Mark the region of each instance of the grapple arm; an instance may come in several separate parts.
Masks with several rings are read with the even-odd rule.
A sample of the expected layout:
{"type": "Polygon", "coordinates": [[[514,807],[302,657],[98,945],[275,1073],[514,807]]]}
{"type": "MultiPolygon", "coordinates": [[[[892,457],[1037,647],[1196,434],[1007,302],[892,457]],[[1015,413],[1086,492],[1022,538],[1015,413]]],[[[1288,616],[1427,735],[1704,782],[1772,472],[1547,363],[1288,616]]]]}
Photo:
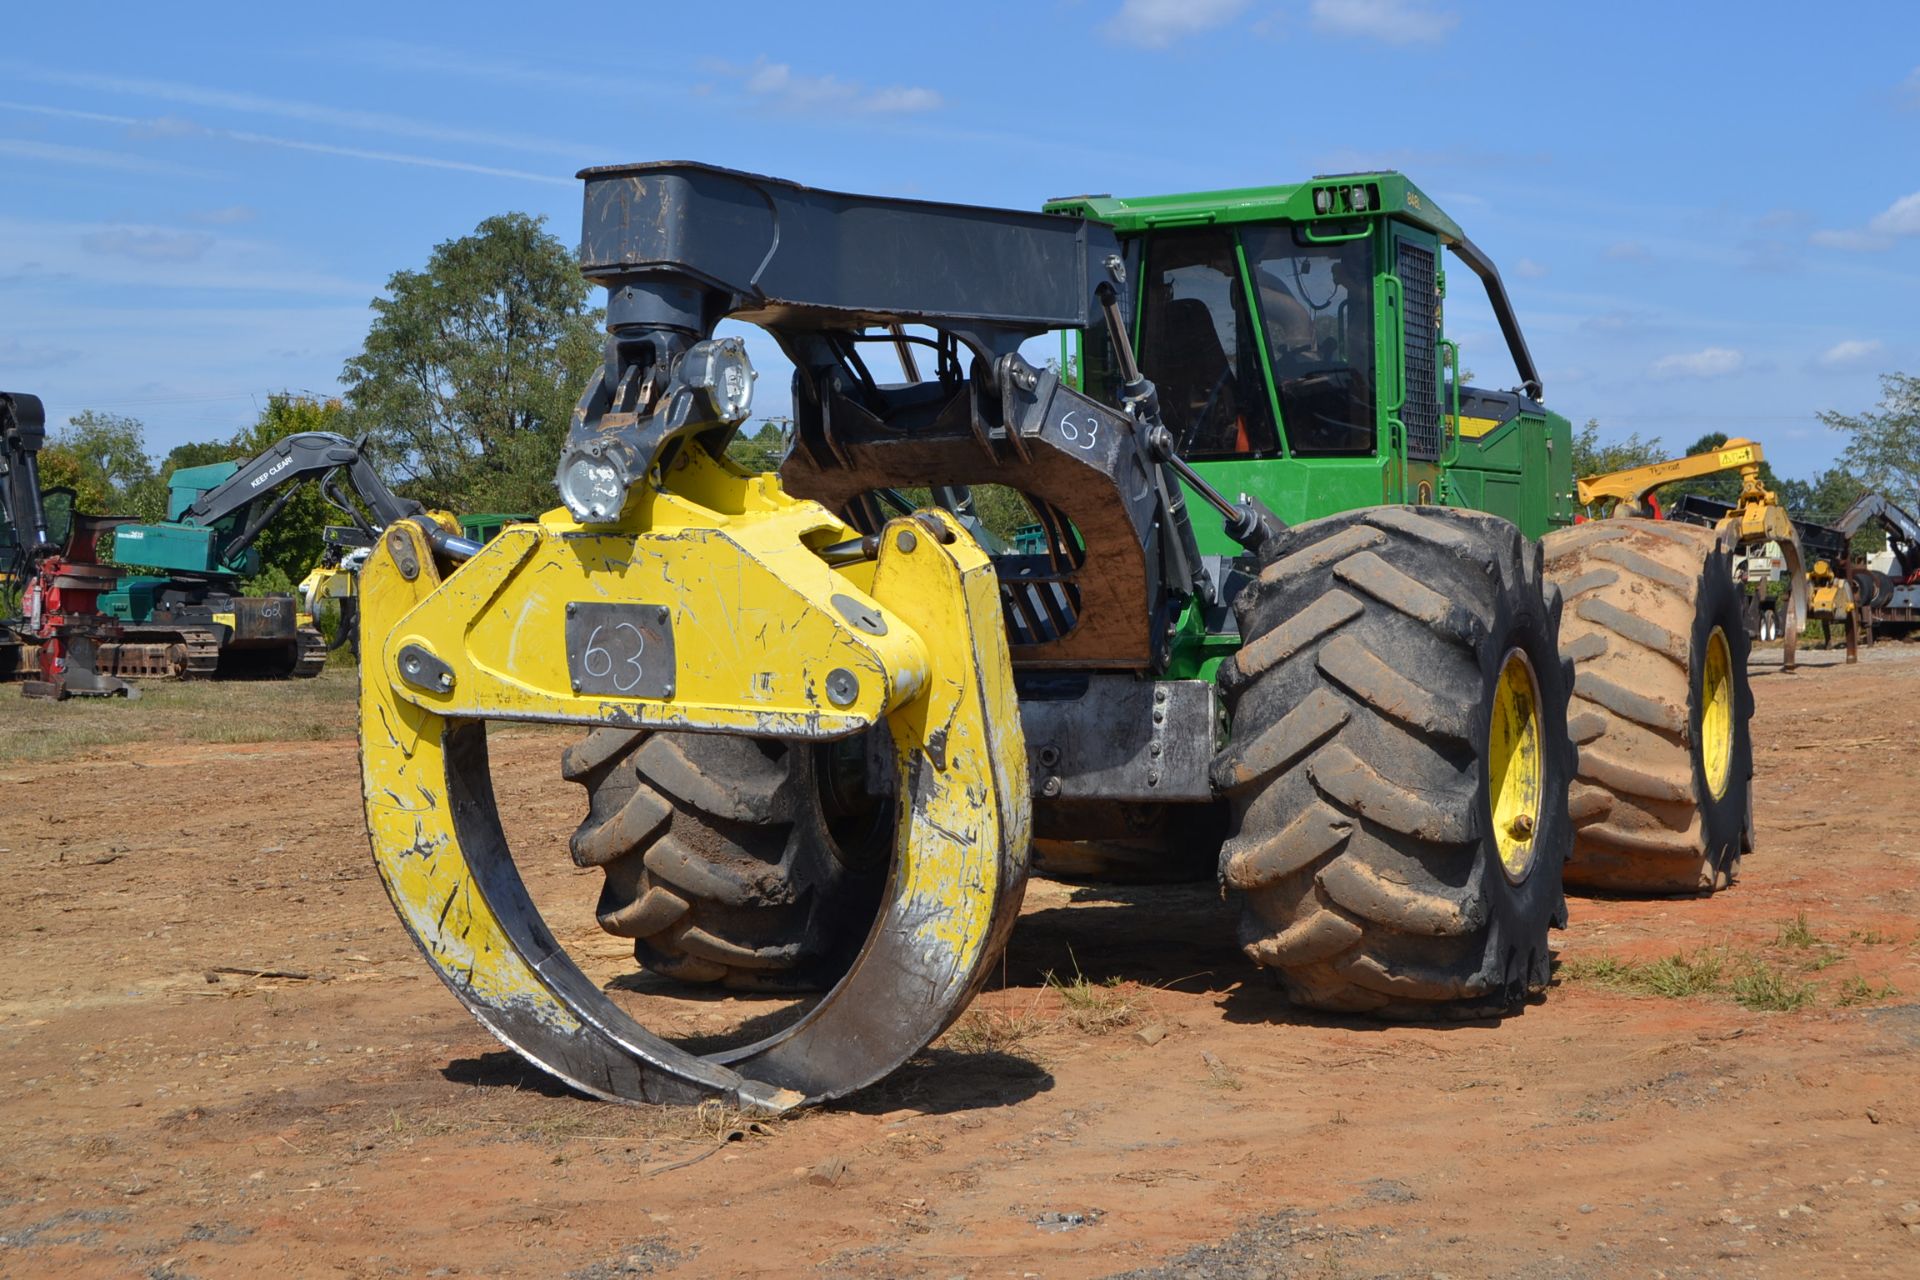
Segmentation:
{"type": "Polygon", "coordinates": [[[389,527],[361,571],[363,784],[374,857],[397,912],[440,977],[502,1042],[586,1093],[610,1099],[686,1102],[712,1096],[777,1110],[843,1094],[880,1078],[930,1041],[962,1010],[1005,939],[1024,887],[1029,823],[1028,777],[992,563],[945,512],[902,519],[884,529],[875,559],[835,565],[819,552],[857,535],[819,505],[789,498],[772,477],[747,477],[688,441],[660,486],[638,491],[619,525],[579,526],[563,511],[508,529],[456,569],[437,556],[425,529],[413,519],[389,527]],[[880,916],[849,974],[802,1019],[758,1043],[703,1059],[649,1032],[607,998],[564,952],[530,901],[502,832],[488,777],[485,722],[494,718],[827,739],[886,724],[895,748],[899,798],[895,857],[880,916]]]}

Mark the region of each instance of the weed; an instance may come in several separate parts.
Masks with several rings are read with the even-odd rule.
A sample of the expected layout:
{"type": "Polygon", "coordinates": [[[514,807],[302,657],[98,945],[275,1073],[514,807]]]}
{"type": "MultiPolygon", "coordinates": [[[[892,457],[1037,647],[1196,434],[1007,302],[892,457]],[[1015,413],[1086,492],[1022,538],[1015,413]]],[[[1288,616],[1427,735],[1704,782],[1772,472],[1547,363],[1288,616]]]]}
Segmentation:
{"type": "Polygon", "coordinates": [[[1794,920],[1781,926],[1776,937],[1776,945],[1799,949],[1805,949],[1817,945],[1821,940],[1809,924],[1806,911],[1800,910],[1794,920]]]}
{"type": "Polygon", "coordinates": [[[1610,956],[1573,959],[1566,964],[1564,972],[1568,980],[1589,982],[1617,990],[1666,998],[1712,995],[1730,998],[1751,1010],[1784,1012],[1802,1008],[1813,1001],[1813,985],[1788,975],[1784,969],[1751,952],[1734,953],[1721,949],[1702,949],[1691,954],[1679,952],[1652,962],[1629,961],[1610,956]]]}
{"type": "Polygon", "coordinates": [[[1840,1007],[1850,1007],[1865,1003],[1893,998],[1901,994],[1891,984],[1883,983],[1877,986],[1872,985],[1862,976],[1856,975],[1841,984],[1836,994],[1835,1003],[1840,1007]]]}
{"type": "Polygon", "coordinates": [[[1137,1012],[1125,996],[1120,979],[1110,978],[1100,983],[1091,982],[1079,969],[1076,960],[1073,978],[1065,981],[1049,970],[1044,976],[1045,986],[1060,997],[1067,1022],[1082,1033],[1098,1035],[1108,1034],[1133,1024],[1137,1019],[1137,1012]]]}
{"type": "Polygon", "coordinates": [[[1791,1012],[1812,1003],[1815,991],[1811,984],[1787,976],[1784,971],[1757,957],[1750,957],[1729,983],[1729,992],[1738,1003],[1749,1010],[1773,1012],[1791,1012]]]}
{"type": "Polygon", "coordinates": [[[1882,933],[1876,929],[1869,928],[1865,930],[1849,929],[1848,940],[1863,945],[1878,945],[1894,941],[1891,937],[1882,933]]]}
{"type": "Polygon", "coordinates": [[[975,1004],[945,1035],[944,1042],[959,1051],[970,1053],[1012,1053],[1025,1042],[1043,1033],[1048,1025],[1031,1004],[1026,1010],[985,1008],[983,1001],[975,1004]]]}

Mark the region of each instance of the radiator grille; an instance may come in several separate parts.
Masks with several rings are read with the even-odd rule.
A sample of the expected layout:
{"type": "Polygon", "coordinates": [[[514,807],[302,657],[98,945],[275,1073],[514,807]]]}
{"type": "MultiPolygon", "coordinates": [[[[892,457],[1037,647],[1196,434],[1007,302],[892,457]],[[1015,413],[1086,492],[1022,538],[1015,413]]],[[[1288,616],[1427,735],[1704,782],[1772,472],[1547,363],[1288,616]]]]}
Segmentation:
{"type": "Polygon", "coordinates": [[[1406,399],[1401,416],[1405,426],[1408,457],[1429,462],[1438,459],[1441,441],[1437,369],[1437,319],[1438,305],[1435,254],[1423,246],[1402,242],[1398,247],[1397,271],[1403,288],[1404,354],[1406,377],[1406,399]]]}

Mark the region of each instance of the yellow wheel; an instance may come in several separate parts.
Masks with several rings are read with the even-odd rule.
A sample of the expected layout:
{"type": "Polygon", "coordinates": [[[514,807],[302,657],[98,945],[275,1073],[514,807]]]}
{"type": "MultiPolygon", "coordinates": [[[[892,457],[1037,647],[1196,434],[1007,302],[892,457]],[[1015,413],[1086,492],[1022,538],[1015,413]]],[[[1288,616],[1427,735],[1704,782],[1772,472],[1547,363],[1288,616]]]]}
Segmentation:
{"type": "Polygon", "coordinates": [[[1735,734],[1733,665],[1729,643],[1723,628],[1716,626],[1709,637],[1702,679],[1701,700],[1701,745],[1703,768],[1708,789],[1716,800],[1725,798],[1731,773],[1735,734]]]}
{"type": "Polygon", "coordinates": [[[1513,649],[1506,658],[1495,691],[1489,728],[1488,751],[1489,796],[1493,829],[1502,866],[1509,880],[1517,884],[1532,870],[1541,809],[1543,764],[1538,685],[1524,651],[1513,649]]]}

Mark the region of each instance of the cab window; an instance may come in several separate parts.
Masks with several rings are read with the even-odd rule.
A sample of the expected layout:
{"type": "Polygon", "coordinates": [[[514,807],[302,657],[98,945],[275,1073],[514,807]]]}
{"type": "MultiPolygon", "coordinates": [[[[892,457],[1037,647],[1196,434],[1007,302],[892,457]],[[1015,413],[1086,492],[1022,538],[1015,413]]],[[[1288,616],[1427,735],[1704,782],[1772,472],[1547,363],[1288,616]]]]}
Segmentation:
{"type": "Polygon", "coordinates": [[[1244,245],[1259,305],[1288,445],[1294,456],[1362,456],[1376,451],[1372,296],[1372,248],[1368,238],[1327,245],[1307,240],[1296,226],[1252,228],[1245,233],[1244,245]]]}
{"type": "Polygon", "coordinates": [[[1157,386],[1163,419],[1181,456],[1195,460],[1275,455],[1278,442],[1231,234],[1212,230],[1162,233],[1149,242],[1138,345],[1141,369],[1157,386]]]}

